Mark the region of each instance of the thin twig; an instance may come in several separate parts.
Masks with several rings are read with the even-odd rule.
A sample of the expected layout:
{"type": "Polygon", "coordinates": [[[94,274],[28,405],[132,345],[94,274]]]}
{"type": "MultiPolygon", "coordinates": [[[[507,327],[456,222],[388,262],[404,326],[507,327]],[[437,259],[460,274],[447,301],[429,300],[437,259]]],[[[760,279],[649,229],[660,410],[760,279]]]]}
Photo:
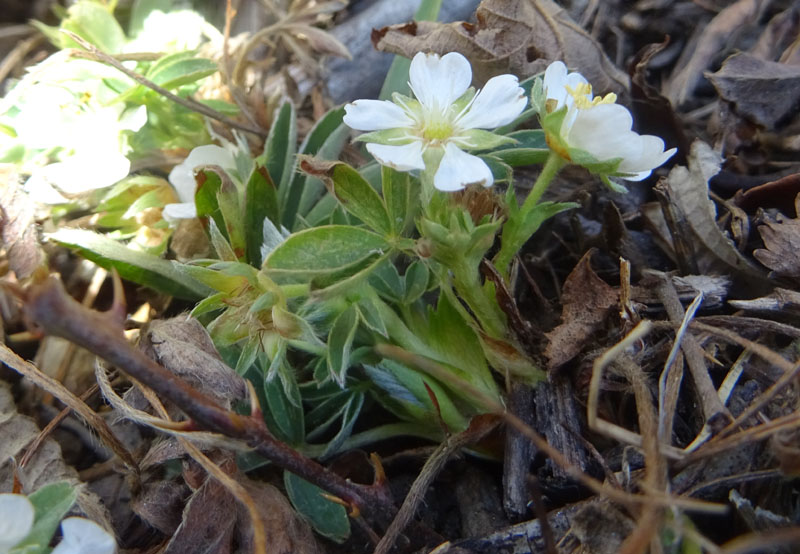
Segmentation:
{"type": "MultiPolygon", "coordinates": [[[[124,337],[122,326],[107,314],[87,309],[68,295],[58,279],[50,277],[42,282],[31,285],[22,295],[25,302],[24,308],[29,320],[47,333],[65,338],[95,353],[132,377],[146,384],[162,397],[174,403],[191,419],[178,424],[185,430],[210,430],[245,442],[258,453],[277,465],[309,481],[339,498],[354,510],[360,510],[373,520],[386,524],[395,512],[389,492],[383,484],[363,485],[350,482],[277,440],[268,430],[260,413],[241,415],[223,408],[208,396],[193,388],[140,351],[132,347],[124,337]]],[[[14,354],[6,349],[0,349],[0,354],[14,354]]]]}
{"type": "Polygon", "coordinates": [[[238,122],[225,116],[219,112],[199,102],[186,98],[182,98],[133,71],[130,70],[114,57],[103,52],[74,33],[61,29],[87,51],[74,50],[70,51],[72,56],[108,64],[120,71],[138,83],[153,90],[174,102],[186,108],[221,122],[231,127],[254,134],[264,139],[269,135],[263,130],[254,126],[238,122]]]}

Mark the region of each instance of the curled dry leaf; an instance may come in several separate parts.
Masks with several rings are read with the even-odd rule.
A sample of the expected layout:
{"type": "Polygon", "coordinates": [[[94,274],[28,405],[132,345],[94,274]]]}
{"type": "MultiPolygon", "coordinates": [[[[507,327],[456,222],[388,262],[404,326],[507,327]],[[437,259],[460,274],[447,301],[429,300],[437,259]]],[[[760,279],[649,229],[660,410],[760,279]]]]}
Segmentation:
{"type": "Polygon", "coordinates": [[[765,224],[757,227],[766,248],[755,250],[753,254],[762,264],[772,270],[774,275],[800,281],[800,259],[797,254],[800,249],[800,219],[786,218],[778,213],[775,219],[769,218],[765,219],[765,224]]]}
{"type": "MultiPolygon", "coordinates": [[[[223,362],[206,330],[197,320],[187,316],[179,316],[171,319],[153,321],[142,334],[140,346],[145,353],[169,370],[184,379],[193,387],[212,397],[222,406],[230,408],[233,402],[246,399],[247,393],[245,381],[231,368],[223,362]]],[[[126,400],[133,402],[126,394],[126,400]]]]}
{"type": "Polygon", "coordinates": [[[543,71],[551,61],[560,60],[586,77],[597,91],[623,93],[627,91],[628,79],[606,56],[597,42],[585,31],[557,4],[550,0],[483,0],[476,11],[477,23],[457,22],[452,23],[416,22],[382,28],[373,32],[372,40],[377,49],[411,58],[416,53],[422,51],[443,54],[453,51],[461,52],[472,62],[475,81],[481,83],[498,74],[511,73],[526,77],[543,71]]]}
{"type": "Polygon", "coordinates": [[[6,183],[0,189],[0,239],[5,250],[10,268],[20,280],[29,277],[35,269],[44,263],[44,254],[39,244],[34,217],[34,204],[28,195],[23,192],[17,181],[17,177],[13,172],[11,164],[5,164],[0,172],[0,182],[6,183]]]}
{"type": "Polygon", "coordinates": [[[678,154],[672,162],[679,163],[685,163],[686,156],[689,150],[689,142],[684,131],[682,124],[670,102],[653,86],[647,81],[647,66],[652,59],[669,45],[670,40],[667,36],[662,43],[649,44],[639,51],[629,65],[628,71],[631,77],[632,110],[636,124],[637,131],[642,134],[651,134],[662,138],[666,144],[678,146],[678,154]]]}
{"type": "Polygon", "coordinates": [[[729,57],[718,72],[706,74],[722,99],[732,103],[737,114],[770,130],[774,129],[797,115],[797,109],[800,104],[800,67],[760,59],[750,54],[740,53],[729,57]]]}
{"type": "Polygon", "coordinates": [[[722,10],[713,18],[709,24],[698,29],[699,37],[694,48],[686,48],[684,56],[678,62],[676,72],[665,85],[665,96],[676,106],[684,103],[693,91],[703,76],[703,72],[728,43],[732,34],[757,21],[759,15],[769,0],[739,0],[722,10]],[[687,55],[691,56],[687,59],[682,59],[687,55]]]}
{"type": "Polygon", "coordinates": [[[550,340],[545,350],[545,355],[548,360],[548,369],[553,370],[575,357],[602,326],[609,314],[610,309],[619,302],[619,292],[600,279],[592,269],[590,263],[593,250],[589,250],[581,259],[567,278],[564,285],[562,299],[563,304],[562,323],[545,335],[550,340]]]}
{"type": "Polygon", "coordinates": [[[689,167],[675,166],[666,178],[659,182],[659,186],[665,187],[675,208],[681,211],[693,234],[708,251],[731,268],[751,277],[763,279],[764,275],[753,263],[738,251],[731,240],[721,231],[716,222],[716,207],[709,197],[708,180],[720,171],[721,157],[705,143],[698,140],[693,143],[689,157],[689,167]]]}

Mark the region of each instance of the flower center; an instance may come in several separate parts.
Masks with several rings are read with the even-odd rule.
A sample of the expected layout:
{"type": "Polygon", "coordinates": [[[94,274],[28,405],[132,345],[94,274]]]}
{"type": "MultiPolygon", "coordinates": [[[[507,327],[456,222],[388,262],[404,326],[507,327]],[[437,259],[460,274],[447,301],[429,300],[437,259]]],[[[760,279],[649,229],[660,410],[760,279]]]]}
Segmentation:
{"type": "Polygon", "coordinates": [[[566,85],[565,87],[568,93],[573,97],[575,106],[580,109],[586,109],[603,104],[614,104],[617,98],[616,94],[610,93],[603,97],[598,96],[591,99],[592,89],[591,85],[587,83],[579,83],[574,89],[566,85]]]}
{"type": "Polygon", "coordinates": [[[424,124],[422,131],[422,139],[431,143],[441,143],[452,137],[454,131],[452,123],[446,119],[441,117],[430,117],[424,124]]]}

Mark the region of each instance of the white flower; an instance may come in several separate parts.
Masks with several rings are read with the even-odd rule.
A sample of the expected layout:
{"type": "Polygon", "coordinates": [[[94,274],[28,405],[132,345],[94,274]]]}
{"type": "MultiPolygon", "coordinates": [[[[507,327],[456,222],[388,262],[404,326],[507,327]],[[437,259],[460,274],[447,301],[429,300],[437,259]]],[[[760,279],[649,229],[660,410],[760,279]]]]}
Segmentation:
{"type": "Polygon", "coordinates": [[[15,494],[0,494],[0,554],[4,554],[14,547],[28,535],[33,525],[35,512],[33,505],[26,496],[15,494]]]}
{"type": "Polygon", "coordinates": [[[166,221],[173,223],[180,219],[189,219],[197,216],[195,201],[196,184],[194,173],[196,168],[206,165],[217,165],[226,170],[232,170],[236,168],[236,163],[232,154],[224,148],[214,145],[205,145],[194,148],[183,162],[175,166],[167,178],[175,190],[181,203],[167,204],[163,210],[163,216],[166,221]]]}
{"type": "Polygon", "coordinates": [[[61,527],[63,537],[60,543],[53,549],[52,554],[114,554],[116,547],[115,539],[101,527],[88,519],[77,517],[72,517],[62,520],[61,527]]]}
{"type": "Polygon", "coordinates": [[[653,169],[661,165],[676,152],[675,148],[664,151],[664,141],[657,136],[639,134],[631,130],[633,121],[630,113],[625,107],[615,103],[616,95],[611,93],[603,97],[593,97],[591,84],[578,72],[569,73],[564,63],[557,61],[549,65],[544,74],[543,87],[545,113],[540,113],[549,146],[567,160],[586,166],[591,170],[594,163],[601,167],[604,162],[619,160],[619,164],[610,172],[600,170],[596,172],[618,176],[631,181],[639,181],[648,177],[653,169]],[[566,113],[558,129],[547,125],[547,116],[556,112],[566,106],[566,113]],[[581,153],[588,153],[593,160],[584,160],[581,153]]]}
{"type": "Polygon", "coordinates": [[[198,49],[204,36],[210,33],[215,37],[219,35],[218,31],[208,24],[200,14],[191,10],[179,10],[166,13],[160,10],[156,9],[149,13],[142,23],[142,28],[133,40],[124,47],[125,52],[179,52],[198,49]]]}
{"type": "Polygon", "coordinates": [[[110,102],[119,94],[104,85],[104,79],[119,78],[117,71],[94,62],[70,59],[67,51],[60,51],[30,69],[28,73],[0,103],[0,112],[4,113],[4,123],[14,130],[16,144],[24,146],[28,153],[25,171],[32,175],[24,187],[36,200],[47,203],[66,203],[68,196],[110,186],[128,175],[130,163],[125,154],[128,149],[125,131],[137,131],[147,123],[147,111],[145,105],[127,110],[124,104],[110,102]]]}
{"type": "Polygon", "coordinates": [[[514,75],[502,75],[491,78],[477,95],[470,87],[472,76],[470,64],[464,56],[453,52],[440,57],[435,54],[417,53],[412,60],[409,73],[409,83],[417,100],[395,94],[392,101],[358,100],[346,106],[344,122],[353,129],[364,131],[377,131],[359,138],[367,142],[367,149],[380,163],[401,171],[420,170],[440,159],[434,175],[434,187],[444,191],[456,191],[474,183],[490,186],[494,182],[491,170],[479,157],[466,153],[464,149],[483,149],[492,148],[511,140],[479,129],[492,129],[510,123],[521,113],[527,102],[524,92],[514,75]]]}

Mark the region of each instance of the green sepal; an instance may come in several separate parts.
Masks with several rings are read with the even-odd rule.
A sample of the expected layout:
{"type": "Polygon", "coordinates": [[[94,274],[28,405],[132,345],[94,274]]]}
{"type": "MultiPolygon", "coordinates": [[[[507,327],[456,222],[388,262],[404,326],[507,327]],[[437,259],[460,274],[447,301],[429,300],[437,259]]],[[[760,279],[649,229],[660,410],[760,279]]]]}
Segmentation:
{"type": "Polygon", "coordinates": [[[358,136],[355,140],[368,143],[375,143],[385,145],[399,146],[408,144],[418,139],[410,134],[409,129],[405,128],[394,128],[369,132],[358,136]]]}
{"type": "Polygon", "coordinates": [[[504,146],[515,145],[518,141],[511,136],[506,136],[497,134],[481,129],[471,129],[464,132],[461,136],[465,137],[454,141],[457,144],[465,149],[479,151],[496,149],[504,146]]]}

